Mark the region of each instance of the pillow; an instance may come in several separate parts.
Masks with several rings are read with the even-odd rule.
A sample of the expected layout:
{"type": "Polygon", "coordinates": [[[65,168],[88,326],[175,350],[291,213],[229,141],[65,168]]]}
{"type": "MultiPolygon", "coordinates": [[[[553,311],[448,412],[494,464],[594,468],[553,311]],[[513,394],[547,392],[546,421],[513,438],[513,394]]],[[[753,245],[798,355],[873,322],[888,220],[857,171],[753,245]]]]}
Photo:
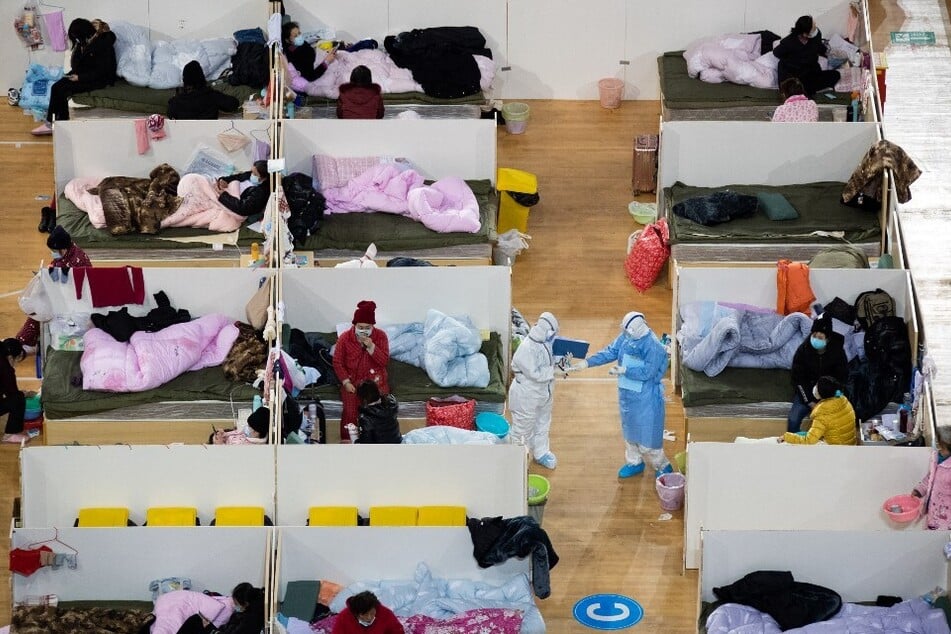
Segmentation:
{"type": "Polygon", "coordinates": [[[321,189],[344,186],[353,178],[363,173],[367,170],[383,162],[383,158],[378,156],[354,157],[338,157],[318,154],[313,157],[313,176],[321,189]]]}
{"type": "Polygon", "coordinates": [[[314,617],[321,585],[319,581],[313,580],[302,580],[300,581],[292,581],[288,583],[281,609],[282,613],[289,617],[294,617],[309,623],[314,617]]]}
{"type": "Polygon", "coordinates": [[[772,221],[794,220],[800,217],[795,208],[790,204],[784,195],[777,193],[765,192],[761,192],[756,195],[760,207],[772,221]]]}

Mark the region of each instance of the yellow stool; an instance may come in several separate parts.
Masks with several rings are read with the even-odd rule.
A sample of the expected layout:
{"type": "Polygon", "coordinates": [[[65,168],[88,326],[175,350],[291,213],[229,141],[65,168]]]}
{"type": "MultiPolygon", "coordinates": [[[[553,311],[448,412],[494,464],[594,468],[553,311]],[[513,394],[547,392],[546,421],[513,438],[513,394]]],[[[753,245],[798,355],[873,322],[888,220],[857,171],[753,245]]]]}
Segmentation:
{"type": "Polygon", "coordinates": [[[497,232],[501,234],[512,229],[516,229],[522,233],[527,233],[530,207],[524,206],[515,201],[507,192],[513,192],[529,194],[537,194],[537,176],[531,173],[511,168],[498,168],[496,187],[500,193],[499,212],[497,226],[497,232]]]}
{"type": "Polygon", "coordinates": [[[417,507],[396,506],[376,506],[370,508],[370,526],[417,526],[417,507]]]}
{"type": "Polygon", "coordinates": [[[263,507],[217,507],[215,515],[215,526],[265,526],[265,512],[263,507]]]}
{"type": "Polygon", "coordinates": [[[197,509],[193,507],[152,507],[147,510],[146,517],[146,524],[151,527],[160,526],[197,526],[197,509]]]}
{"type": "Polygon", "coordinates": [[[80,509],[77,522],[77,527],[126,527],[128,523],[129,512],[127,508],[84,508],[80,509]]]}
{"type": "Polygon", "coordinates": [[[466,526],[466,508],[462,506],[423,506],[418,508],[418,513],[417,526],[466,526]]]}
{"type": "Polygon", "coordinates": [[[309,526],[358,526],[358,511],[357,507],[336,506],[324,506],[320,507],[309,507],[309,526]]]}

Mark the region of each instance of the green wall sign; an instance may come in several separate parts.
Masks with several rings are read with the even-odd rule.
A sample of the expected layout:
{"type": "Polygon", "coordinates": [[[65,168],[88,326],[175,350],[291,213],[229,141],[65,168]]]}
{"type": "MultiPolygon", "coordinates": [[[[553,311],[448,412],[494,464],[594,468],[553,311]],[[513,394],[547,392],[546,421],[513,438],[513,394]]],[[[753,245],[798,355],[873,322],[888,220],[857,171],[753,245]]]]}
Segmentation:
{"type": "Polygon", "coordinates": [[[904,32],[890,32],[891,43],[896,44],[923,45],[934,45],[936,42],[935,33],[930,31],[912,31],[904,32]]]}

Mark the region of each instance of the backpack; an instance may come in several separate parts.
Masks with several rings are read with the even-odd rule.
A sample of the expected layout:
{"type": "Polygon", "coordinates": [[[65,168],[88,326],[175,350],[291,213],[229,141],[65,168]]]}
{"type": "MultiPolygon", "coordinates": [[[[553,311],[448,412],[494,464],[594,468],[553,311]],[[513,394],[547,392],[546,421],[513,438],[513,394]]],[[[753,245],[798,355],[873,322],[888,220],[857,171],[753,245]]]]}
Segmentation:
{"type": "Polygon", "coordinates": [[[869,261],[865,253],[854,247],[847,245],[842,245],[825,249],[816,254],[808,263],[810,268],[870,268],[869,261]]]}
{"type": "Polygon", "coordinates": [[[855,307],[839,297],[836,297],[823,307],[823,316],[827,315],[853,327],[856,320],[855,307]]]}
{"type": "Polygon", "coordinates": [[[228,83],[235,86],[244,85],[256,88],[262,88],[267,86],[269,77],[269,65],[268,50],[265,44],[259,42],[250,41],[238,43],[236,52],[231,59],[232,72],[228,78],[228,83]]]}
{"type": "Polygon", "coordinates": [[[911,348],[905,319],[894,316],[884,316],[875,321],[865,333],[865,352],[872,369],[874,387],[878,395],[889,402],[901,403],[904,393],[909,391],[912,371],[911,348]]]}
{"type": "Polygon", "coordinates": [[[886,317],[893,317],[896,315],[894,299],[884,290],[878,288],[873,291],[867,291],[859,294],[854,304],[856,313],[856,318],[863,329],[868,331],[873,324],[881,318],[886,317]]]}
{"type": "Polygon", "coordinates": [[[290,216],[287,221],[288,228],[295,242],[300,245],[311,235],[316,232],[325,212],[326,204],[324,196],[313,188],[311,176],[301,173],[294,173],[282,178],[282,184],[290,212],[290,216]]]}

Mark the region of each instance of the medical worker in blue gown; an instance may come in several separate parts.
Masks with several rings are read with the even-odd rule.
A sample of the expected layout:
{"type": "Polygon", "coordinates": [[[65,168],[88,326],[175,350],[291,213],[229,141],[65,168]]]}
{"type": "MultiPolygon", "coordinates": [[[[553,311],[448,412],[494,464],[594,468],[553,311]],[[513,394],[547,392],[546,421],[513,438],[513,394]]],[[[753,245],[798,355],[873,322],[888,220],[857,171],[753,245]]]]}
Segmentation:
{"type": "Polygon", "coordinates": [[[629,312],[621,321],[622,332],[611,344],[587,359],[574,362],[570,368],[571,372],[614,362],[608,374],[618,377],[618,395],[622,430],[626,447],[625,454],[626,462],[618,471],[619,478],[629,478],[645,471],[645,462],[649,462],[657,477],[673,470],[663,451],[663,435],[665,416],[665,403],[662,379],[669,365],[667,349],[650,329],[642,312],[629,312]]]}
{"type": "Polygon", "coordinates": [[[536,323],[531,327],[528,337],[522,340],[513,356],[511,364],[514,377],[510,386],[508,405],[512,420],[511,438],[514,442],[526,446],[536,462],[547,469],[554,469],[557,463],[556,456],[550,451],[549,437],[552,415],[555,368],[551,345],[558,332],[558,322],[551,312],[543,312],[536,323]]]}

